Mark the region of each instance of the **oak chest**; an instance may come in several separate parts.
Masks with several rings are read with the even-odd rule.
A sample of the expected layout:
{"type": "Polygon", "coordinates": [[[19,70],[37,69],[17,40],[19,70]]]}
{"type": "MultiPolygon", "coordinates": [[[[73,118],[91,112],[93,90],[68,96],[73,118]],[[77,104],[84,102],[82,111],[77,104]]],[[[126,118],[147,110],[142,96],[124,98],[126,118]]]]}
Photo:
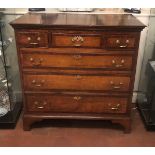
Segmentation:
{"type": "Polygon", "coordinates": [[[99,15],[77,14],[60,14],[28,13],[12,22],[11,23],[15,30],[16,40],[19,62],[23,92],[24,110],[23,122],[24,126],[24,130],[29,130],[32,123],[38,121],[45,119],[76,119],[109,120],[115,123],[120,123],[124,128],[126,133],[131,131],[131,103],[135,74],[138,51],[140,32],[145,26],[132,15],[119,15],[111,14],[99,15]]]}

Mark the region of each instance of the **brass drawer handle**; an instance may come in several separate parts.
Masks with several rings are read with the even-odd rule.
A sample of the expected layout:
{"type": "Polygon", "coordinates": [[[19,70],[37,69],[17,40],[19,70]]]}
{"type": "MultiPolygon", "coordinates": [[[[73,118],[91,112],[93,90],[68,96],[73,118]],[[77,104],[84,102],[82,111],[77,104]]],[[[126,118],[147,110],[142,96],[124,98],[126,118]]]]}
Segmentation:
{"type": "Polygon", "coordinates": [[[119,110],[120,108],[120,104],[117,104],[116,107],[112,107],[111,110],[119,110]]]}
{"type": "Polygon", "coordinates": [[[116,61],[114,60],[112,60],[112,66],[113,64],[116,68],[123,67],[124,66],[125,60],[123,58],[121,61],[121,64],[116,64],[116,61]]]}
{"type": "Polygon", "coordinates": [[[128,46],[129,42],[128,38],[125,43],[127,44],[123,45],[120,45],[120,40],[116,40],[116,44],[118,44],[120,48],[126,48],[128,46]]]}
{"type": "Polygon", "coordinates": [[[118,84],[116,84],[112,81],[110,81],[110,83],[113,89],[121,89],[121,85],[125,84],[121,82],[117,85],[118,84]]]}
{"type": "Polygon", "coordinates": [[[78,101],[82,99],[82,97],[78,96],[74,96],[73,99],[78,101]]]}
{"type": "Polygon", "coordinates": [[[80,36],[76,36],[71,39],[71,40],[74,46],[79,47],[81,46],[84,41],[84,38],[80,36]]]}
{"type": "Polygon", "coordinates": [[[38,103],[40,102],[36,101],[33,103],[38,106],[36,107],[39,109],[43,109],[45,107],[42,105],[46,105],[48,103],[44,101],[43,103],[38,103]]]}
{"type": "Polygon", "coordinates": [[[45,80],[41,80],[41,82],[37,82],[36,80],[32,80],[32,82],[31,82],[35,87],[39,87],[43,86],[43,85],[45,82],[45,80]]]}
{"type": "Polygon", "coordinates": [[[30,59],[30,63],[31,62],[33,66],[40,66],[42,64],[43,60],[43,58],[41,58],[37,61],[38,60],[34,61],[36,60],[31,57],[30,59]]]}

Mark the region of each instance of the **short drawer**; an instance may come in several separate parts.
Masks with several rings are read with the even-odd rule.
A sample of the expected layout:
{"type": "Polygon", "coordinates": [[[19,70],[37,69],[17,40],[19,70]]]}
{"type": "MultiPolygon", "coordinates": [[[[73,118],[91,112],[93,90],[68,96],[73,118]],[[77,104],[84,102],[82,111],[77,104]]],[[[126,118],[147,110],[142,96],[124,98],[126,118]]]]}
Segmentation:
{"type": "Polygon", "coordinates": [[[56,95],[50,94],[52,95],[45,95],[41,94],[39,95],[26,95],[26,102],[27,110],[30,112],[54,112],[81,113],[125,113],[127,112],[128,98],[122,97],[114,97],[110,96],[104,97],[106,96],[88,95],[76,95],[78,94],[72,95],[56,95]]]}
{"type": "Polygon", "coordinates": [[[16,36],[17,38],[17,40],[19,47],[30,47],[32,48],[35,47],[33,48],[38,47],[47,48],[48,46],[48,32],[46,31],[31,31],[33,32],[28,31],[28,32],[23,31],[21,32],[17,32],[16,36]]]}
{"type": "Polygon", "coordinates": [[[132,49],[136,48],[136,44],[137,40],[136,39],[136,35],[132,34],[134,35],[130,34],[118,34],[114,35],[108,35],[106,38],[106,48],[113,49],[132,49]]]}
{"type": "Polygon", "coordinates": [[[55,47],[86,47],[97,48],[101,47],[101,41],[102,43],[101,36],[102,35],[96,34],[79,34],[75,32],[76,33],[53,33],[52,36],[52,46],[55,47]]]}
{"type": "Polygon", "coordinates": [[[97,55],[91,55],[73,54],[68,54],[70,55],[64,54],[37,54],[33,53],[29,54],[30,53],[26,53],[21,55],[22,59],[22,66],[25,67],[56,67],[67,68],[65,67],[74,68],[91,68],[110,69],[125,69],[130,70],[132,66],[132,56],[114,55],[116,56],[97,55]]]}
{"type": "Polygon", "coordinates": [[[46,90],[50,89],[55,90],[101,90],[110,91],[108,90],[115,91],[129,91],[130,77],[124,76],[106,76],[88,75],[90,76],[84,75],[34,75],[26,74],[23,76],[24,82],[24,88],[27,90],[46,90]]]}

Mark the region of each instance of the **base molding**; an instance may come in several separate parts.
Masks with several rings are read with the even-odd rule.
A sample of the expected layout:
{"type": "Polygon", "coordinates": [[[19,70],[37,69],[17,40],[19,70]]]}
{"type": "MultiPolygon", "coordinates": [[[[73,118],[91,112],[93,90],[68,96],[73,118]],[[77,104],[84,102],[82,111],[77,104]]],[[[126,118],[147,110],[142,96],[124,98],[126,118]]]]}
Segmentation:
{"type": "Polygon", "coordinates": [[[43,121],[41,120],[53,119],[57,120],[55,119],[63,120],[63,119],[67,120],[71,119],[69,120],[104,120],[102,121],[107,120],[113,122],[111,123],[116,123],[121,125],[124,129],[124,133],[130,133],[131,131],[131,117],[127,116],[121,117],[123,116],[118,117],[120,116],[114,117],[107,116],[95,115],[80,115],[76,114],[70,115],[60,114],[62,115],[55,114],[51,115],[53,114],[38,115],[40,114],[37,115],[33,114],[24,114],[23,117],[23,127],[24,131],[30,131],[33,123],[43,121]]]}

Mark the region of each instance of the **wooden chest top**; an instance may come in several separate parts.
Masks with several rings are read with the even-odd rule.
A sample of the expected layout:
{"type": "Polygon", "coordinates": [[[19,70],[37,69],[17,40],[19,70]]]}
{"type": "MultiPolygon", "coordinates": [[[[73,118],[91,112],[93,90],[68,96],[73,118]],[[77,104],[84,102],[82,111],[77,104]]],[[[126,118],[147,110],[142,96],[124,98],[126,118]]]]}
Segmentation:
{"type": "Polygon", "coordinates": [[[120,28],[137,29],[141,30],[146,26],[143,24],[132,15],[130,14],[84,14],[75,14],[61,13],[57,14],[49,13],[28,13],[10,23],[13,27],[18,28],[22,26],[22,28],[24,27],[29,28],[30,26],[37,27],[45,27],[43,28],[50,27],[55,27],[57,28],[65,26],[66,27],[71,28],[85,27],[102,29],[106,28],[120,28]]]}

